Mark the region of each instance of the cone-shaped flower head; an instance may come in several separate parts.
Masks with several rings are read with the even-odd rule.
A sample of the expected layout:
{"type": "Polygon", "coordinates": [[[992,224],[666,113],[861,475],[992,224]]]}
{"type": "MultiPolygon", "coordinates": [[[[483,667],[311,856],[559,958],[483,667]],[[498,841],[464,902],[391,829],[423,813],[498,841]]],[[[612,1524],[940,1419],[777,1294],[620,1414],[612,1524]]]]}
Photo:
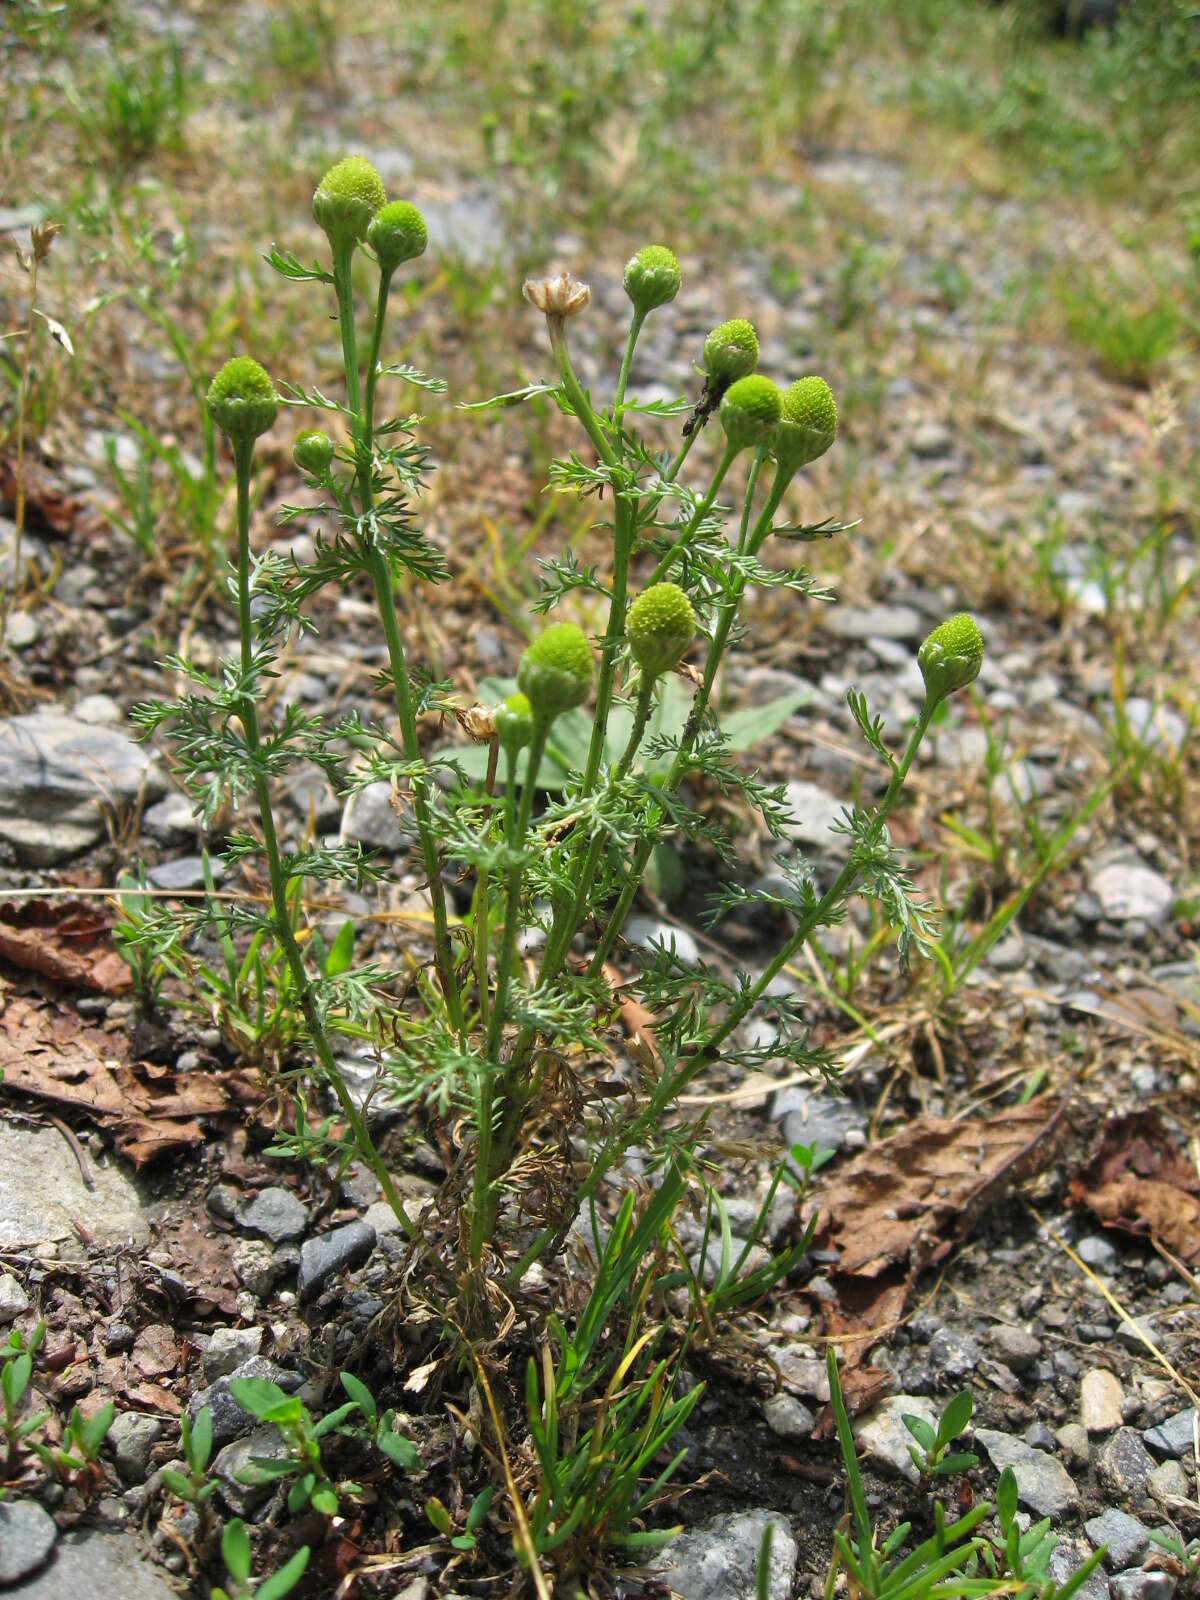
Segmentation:
{"type": "Polygon", "coordinates": [[[696,624],[694,612],[687,595],[673,582],[660,582],[644,590],[633,600],[627,615],[626,628],[633,656],[647,678],[654,679],[678,664],[693,640],[696,624]]]}
{"type": "Polygon", "coordinates": [[[755,447],[768,440],[780,418],[782,401],[778,387],[764,375],[752,374],[738,380],[729,387],[721,401],[719,410],[720,420],[730,445],[736,449],[755,447]]]}
{"type": "Polygon", "coordinates": [[[218,429],[235,443],[252,441],[271,427],[278,412],[278,400],[270,378],[263,367],[251,357],[241,356],[229,360],[212,379],[206,398],[207,409],[218,429]]]}
{"type": "Polygon", "coordinates": [[[837,408],[831,389],[823,377],[812,375],[796,380],[783,391],[781,416],[772,436],[771,449],[778,464],[787,471],[795,472],[823,454],[831,447],[837,432],[837,408]]]}
{"type": "Polygon", "coordinates": [[[591,690],[594,672],[592,651],[582,630],[574,623],[560,623],[548,627],[531,643],[520,659],[517,676],[518,688],[528,698],[535,720],[551,720],[562,712],[581,705],[591,690]]]}
{"type": "Polygon", "coordinates": [[[983,657],[983,640],[976,622],[969,614],[959,613],[943,622],[930,632],[918,649],[918,662],[926,687],[926,704],[931,708],[952,693],[969,685],[979,674],[983,657]]]}
{"type": "Polygon", "coordinates": [[[427,229],[425,221],[419,210],[407,201],[398,200],[384,204],[371,219],[366,232],[367,241],[377,254],[382,273],[389,278],[399,265],[424,253],[427,243],[427,229]]]}
{"type": "Polygon", "coordinates": [[[757,365],[759,353],[757,336],[753,325],[744,318],[736,318],[724,322],[713,329],[706,338],[703,350],[703,359],[705,371],[712,383],[719,389],[754,372],[757,365]]]}
{"type": "Polygon", "coordinates": [[[334,454],[334,442],[323,430],[312,428],[300,431],[293,443],[293,458],[298,468],[315,476],[321,476],[330,468],[334,454]]]}
{"type": "Polygon", "coordinates": [[[623,277],[624,287],[637,312],[643,315],[668,303],[675,298],[681,285],[681,273],[677,259],[670,249],[661,245],[648,245],[639,250],[625,265],[623,277]]]}
{"type": "Polygon", "coordinates": [[[511,759],[531,741],[533,732],[533,713],[530,701],[524,693],[516,692],[508,696],[493,712],[493,721],[500,745],[511,759]]]}
{"type": "Polygon", "coordinates": [[[371,163],[361,156],[350,156],[338,162],[325,173],[313,195],[312,212],[314,219],[327,235],[334,251],[350,250],[365,237],[371,220],[386,201],[386,192],[379,174],[371,163]]]}

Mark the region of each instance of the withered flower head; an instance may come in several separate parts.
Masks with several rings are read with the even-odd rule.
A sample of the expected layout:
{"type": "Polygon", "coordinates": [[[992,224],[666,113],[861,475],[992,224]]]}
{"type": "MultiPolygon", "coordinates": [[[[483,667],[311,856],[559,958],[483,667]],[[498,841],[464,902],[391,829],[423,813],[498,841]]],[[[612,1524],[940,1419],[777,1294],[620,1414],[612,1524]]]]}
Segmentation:
{"type": "Polygon", "coordinates": [[[590,299],[590,288],[565,270],[552,277],[526,280],[523,289],[524,297],[547,316],[565,318],[576,314],[584,308],[590,299]]]}

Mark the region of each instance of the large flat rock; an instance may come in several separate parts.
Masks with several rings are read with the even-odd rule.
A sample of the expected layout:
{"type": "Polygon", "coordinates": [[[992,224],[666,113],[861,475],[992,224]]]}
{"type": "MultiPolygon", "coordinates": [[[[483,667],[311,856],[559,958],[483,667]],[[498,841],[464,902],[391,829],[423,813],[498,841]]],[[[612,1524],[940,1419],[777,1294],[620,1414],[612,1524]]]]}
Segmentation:
{"type": "Polygon", "coordinates": [[[144,1244],[148,1235],[149,1216],[135,1184],[119,1165],[88,1162],[94,1187],[89,1190],[84,1184],[77,1160],[62,1135],[55,1129],[25,1127],[0,1119],[0,1245],[33,1245],[78,1237],[71,1221],[75,1217],[99,1245],[144,1244]]]}
{"type": "Polygon", "coordinates": [[[4,1600],[133,1600],[180,1600],[180,1592],[170,1586],[164,1574],[139,1553],[136,1544],[130,1537],[89,1532],[69,1534],[60,1539],[53,1558],[40,1572],[23,1583],[4,1590],[4,1600]]]}
{"type": "Polygon", "coordinates": [[[141,794],[149,801],[163,794],[166,783],[149,750],[115,727],[90,724],[60,710],[45,707],[28,714],[0,719],[0,835],[25,865],[48,866],[83,851],[104,837],[107,814],[132,806],[141,794]]]}

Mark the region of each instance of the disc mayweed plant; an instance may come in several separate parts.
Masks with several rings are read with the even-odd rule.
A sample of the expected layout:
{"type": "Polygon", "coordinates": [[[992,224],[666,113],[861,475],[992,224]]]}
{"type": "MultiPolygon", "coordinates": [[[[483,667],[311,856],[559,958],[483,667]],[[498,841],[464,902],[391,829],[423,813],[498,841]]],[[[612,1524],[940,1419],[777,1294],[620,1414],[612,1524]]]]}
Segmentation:
{"type": "MultiPolygon", "coordinates": [[[[610,534],[604,570],[549,559],[535,611],[565,616],[533,637],[500,704],[470,713],[410,660],[396,596],[421,591],[432,605],[447,564],[417,515],[429,462],[414,415],[378,413],[380,390],[444,385],[382,356],[392,276],[425,249],[426,227],[415,206],[387,198],[371,164],[350,156],[322,177],[311,207],[331,251],[328,267],[273,249],[268,261],[292,285],[332,299],[341,335],[344,380],[333,395],[272,379],[250,356],[235,356],[212,379],[207,408],[233,449],[239,539],[230,587],[240,625],[240,651],[217,675],[174,659],[190,686],[180,699],[137,708],[144,734],[168,733],[202,822],[242,812],[224,859],[265,868],[270,903],[223,907],[220,935],[275,952],[265,965],[303,1040],[282,1062],[297,1110],[271,1149],[316,1163],[366,1162],[412,1243],[409,1282],[421,1282],[459,1354],[483,1340],[529,1356],[526,1420],[539,1466],[525,1517],[515,1517],[521,1559],[576,1572],[607,1541],[650,1539],[642,1519],[665,1477],[647,1486],[640,1474],[682,1423],[698,1391],[672,1399],[674,1377],[693,1333],[712,1334],[714,1316],[765,1292],[794,1265],[803,1242],[743,1279],[736,1265],[708,1285],[680,1251],[672,1213],[689,1190],[724,1225],[723,1201],[708,1182],[679,1098],[714,1063],[738,1074],[781,1060],[818,1075],[832,1070],[794,1001],[770,992],[771,1030],[745,1028],[786,963],[859,892],[878,900],[905,957],[930,931],[886,824],[938,703],[977,675],[983,646],[970,617],[937,627],[918,652],[928,696],[900,756],[893,756],[860,693],[848,697],[859,730],[890,778],[879,803],[845,809],[843,864],[823,891],[805,864],[769,899],[793,930],[755,976],[684,965],[671,949],[621,953],[619,980],[610,965],[657,843],[702,841],[726,866],[713,920],[747,899],[730,839],[694,798],[714,788],[738,798],[778,838],[791,822],[781,792],[735,762],[714,706],[714,687],[748,591],[781,588],[798,604],[829,598],[806,570],[762,563],[765,543],[831,537],[845,525],[791,523],[782,508],[796,474],[835,444],[837,408],[824,378],[801,375],[783,389],[759,371],[755,329],[739,317],[715,327],[696,354],[703,382],[695,395],[643,404],[627,392],[643,324],[681,291],[679,262],[662,244],[640,249],[623,270],[632,313],[614,395],[601,404],[578,381],[567,326],[588,307],[589,289],[567,273],[525,284],[526,299],[545,315],[555,378],[473,406],[478,412],[549,394],[582,431],[579,451],[553,463],[555,488],[594,498],[610,534]],[[307,763],[321,768],[342,797],[383,779],[403,801],[429,897],[430,937],[402,966],[353,962],[352,931],[328,948],[304,917],[310,890],[379,879],[386,866],[359,846],[313,840],[285,849],[273,808],[277,781],[307,763]],[[273,694],[290,641],[312,627],[312,598],[363,582],[378,605],[392,715],[383,725],[324,717],[273,694]],[[307,559],[250,550],[249,517],[255,441],[291,408],[325,417],[295,434],[293,461],[322,504],[323,529],[307,559]],[[415,1219],[371,1131],[376,1105],[414,1109],[453,1159],[439,1202],[415,1219]],[[582,1314],[550,1316],[532,1286],[566,1282],[565,1238],[582,1215],[595,1249],[591,1293],[582,1314]],[[591,725],[562,791],[540,804],[539,772],[563,722],[587,706],[591,725]],[[476,782],[431,735],[456,713],[464,734],[491,746],[486,780],[476,782]],[[654,1051],[622,1048],[616,986],[654,1017],[654,1051]],[[633,1145],[657,1177],[650,1197],[610,1192],[633,1145]],[[678,671],[692,698],[686,720],[655,723],[667,680],[678,671]],[[378,1069],[367,1105],[342,1070],[352,1042],[378,1069]],[[689,457],[705,430],[718,435],[711,470],[693,474],[689,457]],[[643,436],[674,418],[686,427],[673,455],[643,436]],[[452,915],[445,884],[455,873],[471,886],[469,911],[452,915]],[[356,304],[354,266],[375,271],[373,300],[356,304]],[[736,462],[746,467],[736,506],[718,498],[736,462]],[[569,618],[594,615],[597,601],[607,620],[596,638],[569,618]],[[601,1243],[599,1215],[618,1213],[601,1243]]],[[[145,912],[121,948],[164,958],[212,926],[212,902],[195,914],[145,912]]],[[[283,520],[314,516],[308,506],[284,508],[283,520]]]]}

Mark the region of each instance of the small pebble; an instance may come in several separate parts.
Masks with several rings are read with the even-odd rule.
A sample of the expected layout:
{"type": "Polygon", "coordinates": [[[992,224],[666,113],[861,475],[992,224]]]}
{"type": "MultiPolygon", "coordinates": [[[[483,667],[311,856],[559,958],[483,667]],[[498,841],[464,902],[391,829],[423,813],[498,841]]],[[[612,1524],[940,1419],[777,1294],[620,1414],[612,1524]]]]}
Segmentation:
{"type": "Polygon", "coordinates": [[[1082,1376],[1080,1401],[1080,1420],[1089,1435],[1108,1434],[1120,1427],[1122,1422],[1121,1406],[1123,1395],[1121,1383],[1111,1371],[1103,1368],[1092,1368],[1082,1376]]]}

